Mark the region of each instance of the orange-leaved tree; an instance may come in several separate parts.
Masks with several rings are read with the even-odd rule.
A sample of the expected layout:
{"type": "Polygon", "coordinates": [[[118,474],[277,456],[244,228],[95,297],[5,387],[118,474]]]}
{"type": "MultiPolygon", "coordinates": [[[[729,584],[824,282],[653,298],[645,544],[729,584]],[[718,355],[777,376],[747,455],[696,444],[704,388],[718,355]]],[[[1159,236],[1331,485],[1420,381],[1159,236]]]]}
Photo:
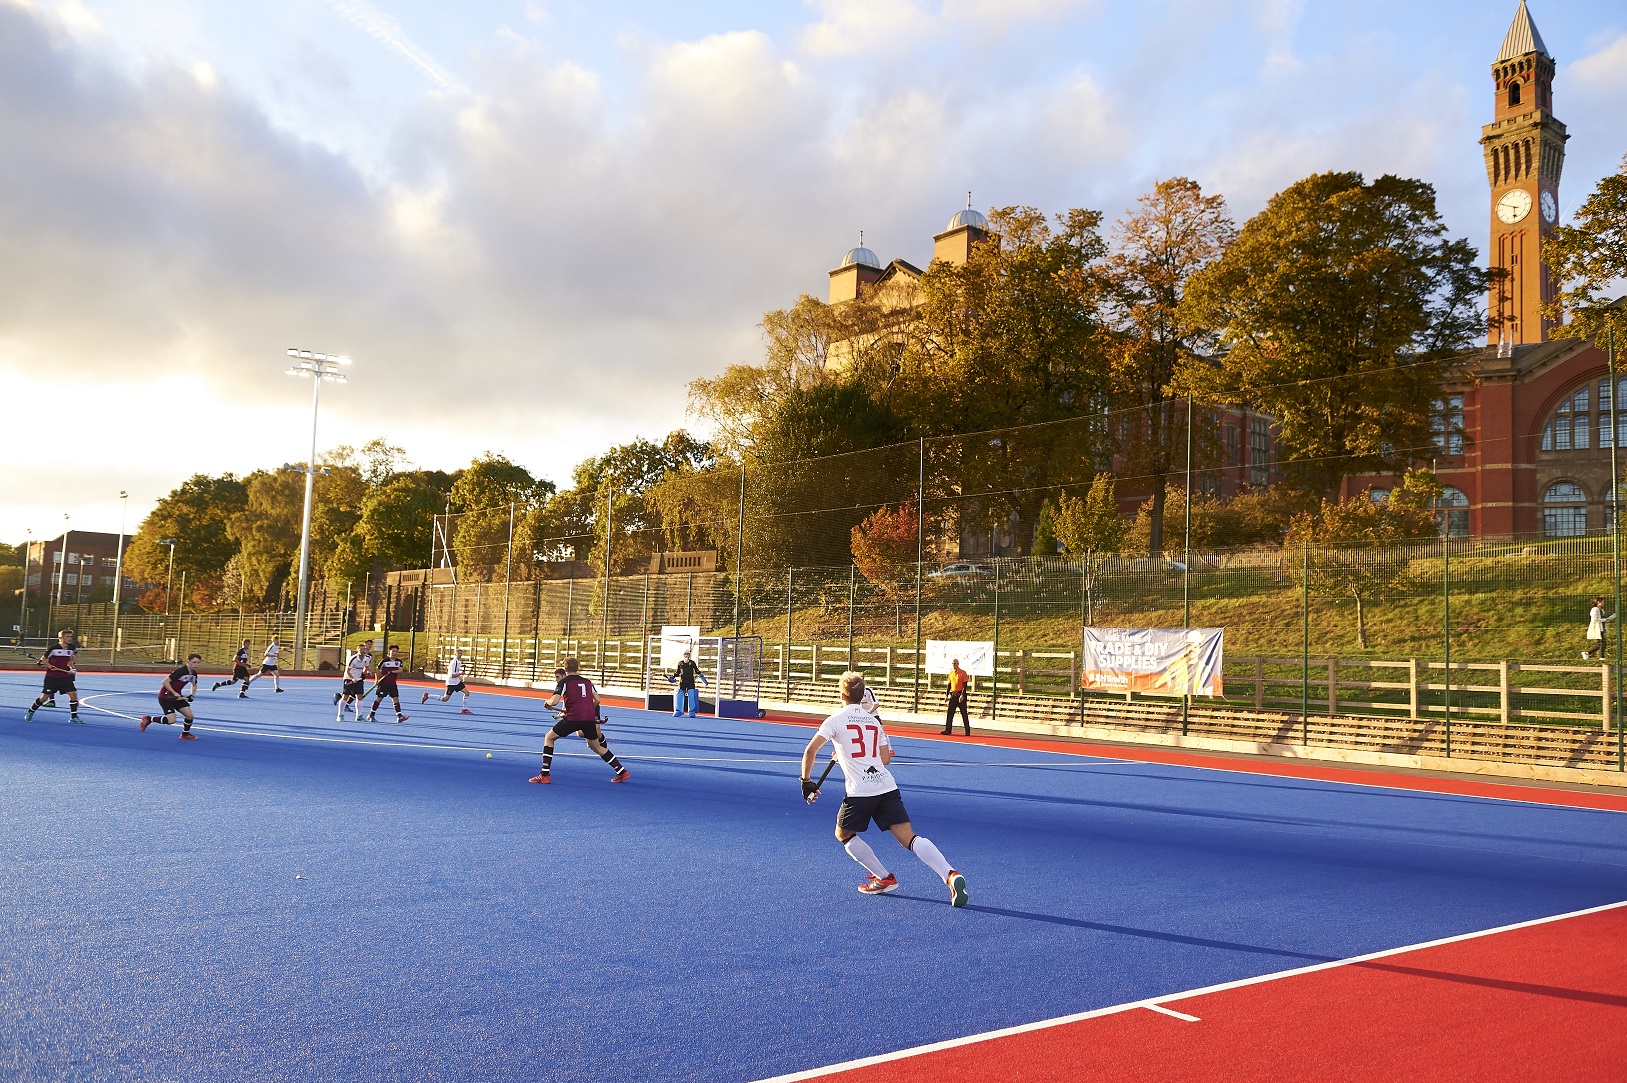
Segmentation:
{"type": "Polygon", "coordinates": [[[850,547],[853,562],[860,575],[877,588],[895,607],[895,633],[902,635],[902,607],[905,596],[912,590],[919,549],[919,523],[914,502],[906,502],[895,507],[883,505],[851,529],[850,547]]]}

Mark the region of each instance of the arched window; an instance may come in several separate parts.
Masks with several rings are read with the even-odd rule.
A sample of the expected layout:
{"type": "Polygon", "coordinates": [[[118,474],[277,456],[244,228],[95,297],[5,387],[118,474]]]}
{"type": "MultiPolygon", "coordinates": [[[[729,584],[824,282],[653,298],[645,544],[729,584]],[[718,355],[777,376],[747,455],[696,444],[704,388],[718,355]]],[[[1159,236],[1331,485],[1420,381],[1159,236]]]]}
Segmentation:
{"type": "Polygon", "coordinates": [[[1390,495],[1390,490],[1386,488],[1373,487],[1367,490],[1367,494],[1370,501],[1375,504],[1382,504],[1387,501],[1390,495]]]}
{"type": "Polygon", "coordinates": [[[1586,534],[1586,495],[1579,485],[1571,482],[1556,482],[1548,487],[1543,496],[1543,516],[1544,536],[1552,538],[1582,536],[1586,534]]]}
{"type": "MultiPolygon", "coordinates": [[[[1541,438],[1540,451],[1588,450],[1591,445],[1592,420],[1590,408],[1592,398],[1589,383],[1574,390],[1562,400],[1545,426],[1541,438]]],[[[1601,414],[1604,428],[1608,430],[1608,401],[1601,414]]],[[[1608,397],[1607,381],[1601,381],[1601,397],[1608,397]]],[[[1627,381],[1622,381],[1621,387],[1627,388],[1627,381]]]]}
{"type": "Polygon", "coordinates": [[[1445,486],[1437,502],[1442,511],[1442,525],[1447,536],[1454,537],[1467,537],[1470,531],[1469,502],[1467,495],[1461,490],[1452,486],[1445,486]]]}
{"type": "Polygon", "coordinates": [[[1510,83],[1508,90],[1508,105],[1513,106],[1521,104],[1521,83],[1517,80],[1510,83]]]}

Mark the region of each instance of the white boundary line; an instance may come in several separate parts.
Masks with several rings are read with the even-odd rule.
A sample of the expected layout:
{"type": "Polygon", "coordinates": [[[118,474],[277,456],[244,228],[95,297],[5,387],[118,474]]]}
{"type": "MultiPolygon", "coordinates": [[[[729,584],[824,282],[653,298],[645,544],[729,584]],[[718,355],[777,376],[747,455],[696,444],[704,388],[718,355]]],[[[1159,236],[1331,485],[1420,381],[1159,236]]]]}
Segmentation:
{"type": "Polygon", "coordinates": [[[1170,1011],[1164,1005],[1187,999],[1356,964],[1627,907],[1627,900],[1613,903],[1361,955],[1257,976],[1040,1021],[853,1060],[819,1068],[762,1079],[756,1083],[790,1083],[821,1078],[836,1073],[1011,1036],[1027,1033],[1143,1008],[1194,1021],[1194,1017],[1170,1011]]]}

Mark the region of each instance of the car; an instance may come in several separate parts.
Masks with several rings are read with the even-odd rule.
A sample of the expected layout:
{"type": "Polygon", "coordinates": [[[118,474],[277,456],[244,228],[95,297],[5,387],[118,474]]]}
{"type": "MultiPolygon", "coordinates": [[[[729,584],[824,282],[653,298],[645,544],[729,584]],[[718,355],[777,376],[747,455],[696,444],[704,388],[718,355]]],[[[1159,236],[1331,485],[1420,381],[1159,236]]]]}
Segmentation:
{"type": "Polygon", "coordinates": [[[980,563],[966,562],[959,562],[942,567],[926,574],[928,579],[943,580],[992,578],[995,573],[989,566],[980,563]]]}

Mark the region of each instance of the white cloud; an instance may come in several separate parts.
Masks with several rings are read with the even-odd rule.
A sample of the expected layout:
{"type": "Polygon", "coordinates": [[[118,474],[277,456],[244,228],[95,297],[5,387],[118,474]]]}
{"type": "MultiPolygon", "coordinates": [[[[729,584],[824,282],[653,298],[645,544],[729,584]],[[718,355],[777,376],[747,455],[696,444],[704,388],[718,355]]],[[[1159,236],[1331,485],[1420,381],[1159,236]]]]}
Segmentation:
{"type": "Polygon", "coordinates": [[[1578,59],[1567,67],[1566,74],[1572,78],[1584,92],[1592,94],[1627,91],[1627,33],[1621,33],[1591,53],[1578,59]]]}
{"type": "Polygon", "coordinates": [[[934,32],[934,20],[921,6],[911,0],[807,0],[821,15],[819,21],[808,26],[802,33],[802,46],[809,54],[834,57],[885,50],[917,43],[934,32]]]}

